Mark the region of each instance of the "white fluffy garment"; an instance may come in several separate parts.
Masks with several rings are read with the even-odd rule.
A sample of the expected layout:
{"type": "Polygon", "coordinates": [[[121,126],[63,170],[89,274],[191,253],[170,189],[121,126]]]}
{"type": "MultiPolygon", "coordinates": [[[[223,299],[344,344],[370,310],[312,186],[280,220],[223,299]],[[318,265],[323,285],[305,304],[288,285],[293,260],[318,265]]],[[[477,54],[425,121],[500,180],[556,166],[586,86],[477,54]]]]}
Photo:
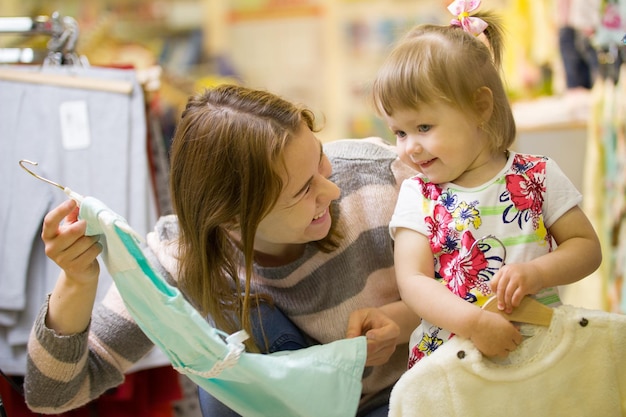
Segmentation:
{"type": "Polygon", "coordinates": [[[532,416],[601,417],[626,416],[626,315],[563,305],[555,308],[551,326],[521,325],[525,339],[506,360],[491,360],[484,357],[469,340],[456,336],[429,356],[423,359],[401,377],[391,393],[389,417],[415,417],[438,416],[455,417],[490,416],[525,417],[532,416]]]}

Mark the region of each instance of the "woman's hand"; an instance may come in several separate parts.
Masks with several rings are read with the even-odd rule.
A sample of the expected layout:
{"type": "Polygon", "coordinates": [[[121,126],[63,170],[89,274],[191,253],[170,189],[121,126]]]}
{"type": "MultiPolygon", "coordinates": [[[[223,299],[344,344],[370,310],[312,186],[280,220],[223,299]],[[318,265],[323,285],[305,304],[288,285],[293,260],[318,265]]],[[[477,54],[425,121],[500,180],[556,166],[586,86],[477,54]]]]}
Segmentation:
{"type": "Polygon", "coordinates": [[[346,335],[347,339],[364,335],[367,339],[367,355],[366,366],[377,366],[386,363],[394,352],[400,335],[400,328],[396,323],[378,308],[367,308],[354,311],[350,314],[346,335]]]}
{"type": "Polygon", "coordinates": [[[101,253],[102,249],[97,237],[84,235],[86,230],[86,222],[78,219],[78,208],[75,201],[67,200],[48,213],[44,218],[41,236],[45,246],[45,252],[47,256],[63,269],[67,278],[78,283],[85,283],[97,279],[100,271],[99,264],[96,258],[101,253]]]}
{"type": "Polygon", "coordinates": [[[96,297],[100,267],[96,258],[102,252],[102,247],[97,241],[97,237],[89,237],[84,235],[86,228],[86,222],[78,219],[78,208],[74,200],[67,200],[48,213],[44,219],[41,237],[44,243],[46,255],[56,263],[62,270],[49,298],[48,309],[45,321],[46,326],[60,335],[67,335],[79,333],[87,329],[96,297]]]}

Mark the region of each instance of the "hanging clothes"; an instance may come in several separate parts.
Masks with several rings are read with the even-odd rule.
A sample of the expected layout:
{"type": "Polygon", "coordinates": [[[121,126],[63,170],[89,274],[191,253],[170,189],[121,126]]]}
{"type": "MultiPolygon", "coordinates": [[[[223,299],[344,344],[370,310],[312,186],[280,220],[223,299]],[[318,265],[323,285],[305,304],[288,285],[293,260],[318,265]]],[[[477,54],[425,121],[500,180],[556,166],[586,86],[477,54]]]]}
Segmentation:
{"type": "Polygon", "coordinates": [[[624,280],[626,277],[626,115],[626,81],[626,65],[623,64],[620,69],[621,73],[617,89],[618,101],[616,105],[617,122],[616,135],[616,146],[615,150],[616,158],[615,178],[614,185],[615,190],[611,210],[611,216],[614,221],[611,230],[615,256],[614,271],[616,291],[620,297],[619,311],[626,313],[626,286],[624,286],[624,280]]]}
{"type": "MultiPolygon", "coordinates": [[[[146,143],[147,135],[144,95],[133,70],[68,66],[0,66],[0,156],[0,369],[11,375],[24,375],[26,360],[26,344],[32,324],[40,307],[56,281],[60,269],[45,254],[40,236],[42,220],[47,212],[61,202],[65,196],[40,181],[34,181],[19,168],[18,160],[25,159],[39,162],[41,175],[72,184],[87,193],[96,193],[132,222],[140,233],[147,233],[157,219],[156,203],[150,178],[146,143]]],[[[98,298],[102,298],[112,281],[106,271],[100,278],[98,298]]],[[[162,355],[157,355],[154,365],[168,363],[162,355]]]]}
{"type": "Polygon", "coordinates": [[[626,122],[624,118],[626,103],[626,64],[620,64],[620,77],[598,77],[592,89],[592,105],[589,120],[588,135],[585,154],[584,179],[583,195],[585,195],[584,208],[598,234],[602,247],[604,260],[596,273],[603,288],[603,303],[610,312],[626,312],[626,289],[623,285],[626,263],[626,122]]]}
{"type": "Polygon", "coordinates": [[[87,197],[80,202],[80,218],[87,220],[87,235],[99,235],[103,250],[102,257],[130,313],[147,336],[167,354],[175,368],[232,409],[247,417],[282,416],[319,417],[336,417],[355,416],[358,407],[361,391],[361,382],[366,356],[366,340],[364,336],[341,340],[300,350],[278,352],[274,354],[255,354],[245,352],[242,342],[247,336],[240,331],[229,336],[209,325],[175,287],[171,286],[150,264],[139,245],[138,236],[124,219],[95,198],[87,197]]]}

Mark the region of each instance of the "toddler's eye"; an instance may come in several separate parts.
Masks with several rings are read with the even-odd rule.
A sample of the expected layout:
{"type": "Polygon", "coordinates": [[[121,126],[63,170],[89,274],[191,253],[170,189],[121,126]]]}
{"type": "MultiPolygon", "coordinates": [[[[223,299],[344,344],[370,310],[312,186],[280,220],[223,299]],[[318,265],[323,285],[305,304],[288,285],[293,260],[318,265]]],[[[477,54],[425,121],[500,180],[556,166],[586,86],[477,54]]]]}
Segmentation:
{"type": "Polygon", "coordinates": [[[406,137],[406,133],[403,131],[395,131],[394,134],[397,138],[401,139],[405,137],[406,137]]]}
{"type": "Polygon", "coordinates": [[[418,127],[418,131],[422,133],[428,132],[431,128],[433,126],[429,125],[419,125],[418,127]]]}

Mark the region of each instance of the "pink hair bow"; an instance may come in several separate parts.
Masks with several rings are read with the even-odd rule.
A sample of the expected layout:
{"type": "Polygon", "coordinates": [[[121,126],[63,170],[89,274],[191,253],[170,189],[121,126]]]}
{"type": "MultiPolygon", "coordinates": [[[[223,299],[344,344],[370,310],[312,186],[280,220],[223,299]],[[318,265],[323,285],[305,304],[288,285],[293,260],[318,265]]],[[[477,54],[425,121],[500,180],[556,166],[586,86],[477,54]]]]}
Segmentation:
{"type": "Polygon", "coordinates": [[[476,10],[481,5],[481,0],[456,0],[446,8],[456,17],[451,20],[451,25],[461,27],[467,32],[477,36],[483,32],[488,25],[485,21],[479,18],[470,16],[469,13],[476,10]]]}

